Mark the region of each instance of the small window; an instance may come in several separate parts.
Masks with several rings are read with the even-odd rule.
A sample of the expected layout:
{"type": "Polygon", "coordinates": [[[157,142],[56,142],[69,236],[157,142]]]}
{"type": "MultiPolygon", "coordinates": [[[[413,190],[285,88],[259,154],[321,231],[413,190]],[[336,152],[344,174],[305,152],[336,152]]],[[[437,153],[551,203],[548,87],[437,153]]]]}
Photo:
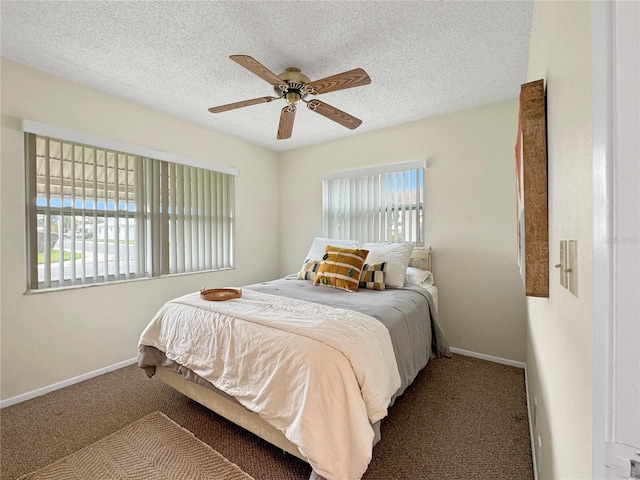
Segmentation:
{"type": "Polygon", "coordinates": [[[28,250],[28,290],[37,290],[126,280],[147,277],[230,268],[234,267],[234,175],[97,146],[25,132],[26,147],[28,250]]]}
{"type": "Polygon", "coordinates": [[[352,239],[362,242],[398,242],[411,241],[416,246],[424,246],[423,208],[424,204],[424,161],[418,161],[354,171],[342,172],[323,176],[323,210],[324,236],[329,238],[352,239]]]}

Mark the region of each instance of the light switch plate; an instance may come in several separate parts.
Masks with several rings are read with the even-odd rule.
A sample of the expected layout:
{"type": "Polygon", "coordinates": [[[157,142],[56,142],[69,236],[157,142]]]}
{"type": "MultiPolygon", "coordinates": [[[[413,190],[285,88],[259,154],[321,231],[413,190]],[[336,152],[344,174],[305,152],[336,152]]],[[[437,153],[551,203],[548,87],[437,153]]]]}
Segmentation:
{"type": "Polygon", "coordinates": [[[568,288],[571,293],[577,297],[578,297],[578,273],[577,250],[577,240],[569,240],[566,250],[567,260],[566,264],[568,269],[567,276],[568,288]]]}
{"type": "Polygon", "coordinates": [[[567,240],[560,240],[560,268],[559,266],[560,273],[560,282],[562,287],[568,288],[567,261],[567,240]]]}

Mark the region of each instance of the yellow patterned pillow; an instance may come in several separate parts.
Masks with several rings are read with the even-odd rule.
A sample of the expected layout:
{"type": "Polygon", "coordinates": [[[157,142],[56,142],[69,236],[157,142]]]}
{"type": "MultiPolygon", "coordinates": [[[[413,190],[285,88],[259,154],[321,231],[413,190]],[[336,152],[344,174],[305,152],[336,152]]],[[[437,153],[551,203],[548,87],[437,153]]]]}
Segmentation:
{"type": "Polygon", "coordinates": [[[356,292],[358,288],[360,276],[363,264],[368,252],[367,250],[336,247],[329,245],[325,248],[325,254],[314,280],[314,285],[323,285],[341,289],[352,292],[356,292]]]}
{"type": "Polygon", "coordinates": [[[387,262],[381,262],[383,263],[370,264],[366,264],[363,266],[359,282],[359,287],[369,289],[381,291],[385,289],[385,282],[387,262]]]}

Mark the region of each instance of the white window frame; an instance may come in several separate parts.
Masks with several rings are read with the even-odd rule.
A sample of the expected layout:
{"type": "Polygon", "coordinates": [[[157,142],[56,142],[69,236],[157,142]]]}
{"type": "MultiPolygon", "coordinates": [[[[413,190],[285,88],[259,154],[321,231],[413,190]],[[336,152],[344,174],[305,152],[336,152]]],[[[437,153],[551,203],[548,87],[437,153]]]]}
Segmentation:
{"type": "MultiPolygon", "coordinates": [[[[27,281],[26,292],[38,292],[179,274],[221,270],[234,268],[235,210],[235,177],[239,175],[238,169],[179,156],[23,119],[25,139],[27,281]],[[97,251],[98,218],[104,219],[103,249],[108,249],[108,219],[116,223],[114,243],[119,246],[123,234],[126,246],[135,241],[135,249],[124,249],[124,268],[118,256],[121,248],[115,248],[112,261],[105,260],[98,269],[97,261],[87,262],[84,255],[86,243],[84,221],[80,228],[83,234],[78,251],[82,254],[77,267],[74,258],[65,266],[61,257],[56,278],[52,279],[50,262],[38,275],[38,243],[37,218],[44,215],[45,223],[50,224],[52,217],[69,215],[72,223],[71,255],[76,256],[76,217],[93,218],[93,251],[97,251]],[[91,168],[97,173],[98,154],[115,159],[117,175],[136,177],[124,182],[127,192],[118,191],[118,184],[114,183],[116,209],[105,206],[100,209],[97,192],[87,192],[87,184],[98,190],[99,182],[84,182],[85,168],[91,168]],[[62,181],[70,175],[59,173],[60,191],[71,188],[71,203],[60,193],[60,206],[51,207],[53,196],[49,197],[50,181],[55,177],[49,177],[49,151],[50,141],[62,148],[82,150],[81,160],[77,160],[76,150],[72,150],[71,171],[79,164],[83,170],[81,177],[71,173],[68,186],[62,181]],[[36,140],[45,145],[46,207],[37,203],[36,140]],[[87,149],[93,154],[93,163],[84,164],[87,149]],[[76,200],[76,190],[83,192],[79,205],[76,200]],[[92,196],[93,208],[86,207],[92,196]],[[128,208],[131,200],[135,208],[128,208]],[[121,206],[123,193],[125,206],[121,206]]],[[[45,227],[44,244],[50,246],[51,230],[45,227]]],[[[105,161],[100,167],[106,175],[109,170],[105,161]]]]}
{"type": "Polygon", "coordinates": [[[417,248],[425,246],[424,217],[424,202],[426,160],[412,161],[320,175],[323,185],[323,235],[328,238],[351,239],[361,242],[393,242],[412,241],[417,248]],[[384,188],[384,184],[392,184],[395,195],[384,188]],[[410,186],[414,174],[416,183],[415,188],[406,188],[410,186]]]}

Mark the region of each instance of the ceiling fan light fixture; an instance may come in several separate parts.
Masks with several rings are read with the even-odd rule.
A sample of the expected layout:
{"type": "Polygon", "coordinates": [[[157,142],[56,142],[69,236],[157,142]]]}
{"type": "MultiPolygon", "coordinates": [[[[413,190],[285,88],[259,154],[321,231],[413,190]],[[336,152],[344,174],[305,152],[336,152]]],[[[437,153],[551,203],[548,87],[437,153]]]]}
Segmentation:
{"type": "Polygon", "coordinates": [[[282,139],[290,138],[296,111],[296,106],[301,100],[306,103],[309,109],[325,117],[350,129],[356,129],[363,121],[319,100],[305,100],[310,95],[316,95],[371,84],[371,80],[363,69],[359,68],[311,82],[298,68],[290,67],[280,74],[276,75],[250,56],[244,55],[230,55],[231,59],[272,85],[277,97],[262,97],[209,108],[209,112],[218,113],[283,98],[287,104],[281,111],[280,121],[277,138],[282,139]]]}

